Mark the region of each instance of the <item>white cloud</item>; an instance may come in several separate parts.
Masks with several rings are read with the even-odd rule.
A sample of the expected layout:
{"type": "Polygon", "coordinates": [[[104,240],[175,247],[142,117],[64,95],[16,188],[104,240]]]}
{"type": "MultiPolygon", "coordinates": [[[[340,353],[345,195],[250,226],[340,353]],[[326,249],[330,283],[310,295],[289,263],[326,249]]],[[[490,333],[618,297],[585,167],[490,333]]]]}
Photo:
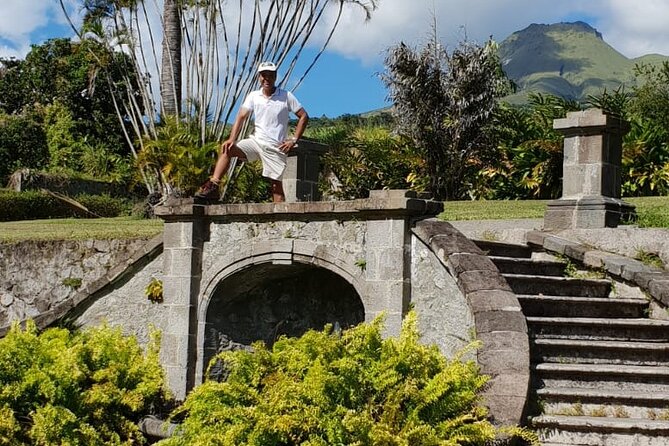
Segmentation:
{"type": "Polygon", "coordinates": [[[604,35],[605,40],[628,57],[637,57],[645,54],[654,53],[669,55],[669,29],[667,25],[669,21],[669,3],[665,0],[641,0],[634,2],[626,0],[608,0],[606,10],[602,17],[600,30],[604,35]]]}
{"type": "MultiPolygon", "coordinates": [[[[364,14],[358,5],[350,4],[346,6],[340,25],[330,45],[329,50],[369,65],[381,63],[385,50],[401,41],[414,45],[423,42],[429,37],[435,16],[439,36],[444,43],[452,47],[465,37],[481,42],[491,36],[498,41],[532,23],[549,23],[584,18],[604,34],[604,39],[625,55],[633,57],[652,52],[669,54],[669,1],[665,0],[560,0],[444,0],[379,0],[379,7],[369,22],[364,22],[364,14]]],[[[24,56],[29,46],[37,36],[44,36],[47,30],[56,27],[68,31],[58,0],[0,0],[0,56],[7,55],[24,56]]],[[[80,0],[63,0],[75,17],[80,5],[80,0]]],[[[329,24],[335,10],[331,7],[329,24]]],[[[320,43],[326,37],[323,30],[320,43]]]]}
{"type": "Polygon", "coordinates": [[[669,2],[665,0],[590,0],[586,2],[579,0],[497,0],[381,0],[371,20],[365,24],[363,14],[354,7],[349,7],[329,49],[350,58],[356,58],[367,64],[375,64],[381,61],[384,50],[401,41],[411,44],[417,44],[429,37],[435,16],[439,35],[443,43],[452,47],[465,37],[481,43],[491,36],[497,41],[501,41],[513,32],[524,28],[533,23],[554,23],[564,21],[585,20],[602,32],[605,40],[627,56],[632,57],[651,52],[669,54],[669,2]]]}

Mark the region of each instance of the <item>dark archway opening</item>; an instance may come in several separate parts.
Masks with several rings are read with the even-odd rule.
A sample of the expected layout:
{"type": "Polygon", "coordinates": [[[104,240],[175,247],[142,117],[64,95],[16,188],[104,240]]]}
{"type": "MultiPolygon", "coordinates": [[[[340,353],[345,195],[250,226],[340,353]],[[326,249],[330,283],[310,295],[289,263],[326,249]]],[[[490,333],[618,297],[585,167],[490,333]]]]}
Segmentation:
{"type": "Polygon", "coordinates": [[[262,340],[270,347],[281,335],[293,337],[300,336],[310,329],[321,330],[328,323],[344,329],[363,322],[365,314],[362,302],[354,287],[340,276],[326,269],[306,264],[277,265],[268,263],[253,266],[240,271],[226,278],[217,285],[207,310],[204,346],[204,358],[205,371],[211,359],[219,351],[246,348],[255,341],[262,340]]]}

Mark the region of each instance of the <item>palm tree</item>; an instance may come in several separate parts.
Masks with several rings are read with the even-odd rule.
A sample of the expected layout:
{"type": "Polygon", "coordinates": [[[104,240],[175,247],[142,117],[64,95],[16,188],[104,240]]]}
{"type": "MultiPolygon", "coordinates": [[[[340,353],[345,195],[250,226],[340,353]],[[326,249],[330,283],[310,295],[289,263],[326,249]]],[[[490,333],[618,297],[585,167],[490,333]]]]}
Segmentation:
{"type": "Polygon", "coordinates": [[[160,91],[162,115],[167,116],[177,116],[180,112],[181,96],[182,44],[181,13],[179,0],[164,0],[163,13],[163,31],[161,64],[160,77],[160,91]]]}

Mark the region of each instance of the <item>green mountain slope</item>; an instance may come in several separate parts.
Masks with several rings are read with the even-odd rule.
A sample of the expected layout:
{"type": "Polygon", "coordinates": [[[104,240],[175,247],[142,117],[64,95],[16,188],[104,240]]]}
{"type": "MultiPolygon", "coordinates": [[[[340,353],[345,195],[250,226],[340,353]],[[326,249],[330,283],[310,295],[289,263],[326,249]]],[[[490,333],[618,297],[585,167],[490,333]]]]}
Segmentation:
{"type": "Polygon", "coordinates": [[[550,24],[533,24],[522,30],[514,33],[500,44],[499,53],[505,73],[518,85],[518,92],[506,99],[512,102],[523,102],[529,91],[555,94],[569,99],[584,100],[589,94],[599,94],[605,87],[609,90],[617,88],[622,85],[629,87],[635,85],[634,66],[638,63],[658,64],[669,59],[669,57],[657,55],[649,55],[634,59],[627,58],[604,41],[601,34],[584,22],[550,24]]]}

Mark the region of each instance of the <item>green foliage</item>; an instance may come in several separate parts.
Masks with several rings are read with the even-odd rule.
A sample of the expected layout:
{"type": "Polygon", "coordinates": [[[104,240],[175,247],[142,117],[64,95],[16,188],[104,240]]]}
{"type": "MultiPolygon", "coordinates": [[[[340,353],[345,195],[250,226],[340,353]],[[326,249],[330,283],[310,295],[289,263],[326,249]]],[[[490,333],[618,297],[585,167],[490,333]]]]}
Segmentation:
{"type": "MultiPolygon", "coordinates": [[[[267,202],[271,200],[270,188],[270,184],[269,180],[262,176],[262,163],[259,161],[240,163],[236,168],[233,176],[234,180],[229,186],[224,197],[222,197],[222,201],[226,203],[256,203],[267,202]]],[[[226,176],[223,180],[223,188],[231,179],[226,176]]]]}
{"type": "Polygon", "coordinates": [[[76,289],[80,287],[82,283],[82,279],[80,278],[69,277],[63,279],[62,282],[63,285],[69,287],[76,289]]]}
{"type": "Polygon", "coordinates": [[[24,331],[16,323],[0,342],[0,444],[7,445],[31,444],[42,445],[60,444],[90,446],[144,444],[144,439],[136,423],[157,404],[162,404],[166,395],[163,389],[163,374],[158,358],[159,338],[155,335],[145,354],[134,338],[124,338],[119,329],[103,327],[75,334],[61,328],[49,329],[39,334],[33,322],[28,322],[24,331]]]}
{"type": "Polygon", "coordinates": [[[0,114],[0,183],[6,184],[5,178],[12,174],[15,170],[22,168],[42,168],[48,163],[48,154],[46,137],[41,125],[33,116],[26,114],[8,115],[0,114]]]}
{"type": "Polygon", "coordinates": [[[370,190],[381,189],[401,189],[424,190],[428,182],[423,160],[409,140],[392,134],[388,129],[381,127],[367,127],[350,128],[341,126],[321,130],[312,134],[313,138],[330,146],[330,150],[322,158],[324,169],[333,173],[339,181],[338,189],[332,190],[330,184],[322,184],[321,187],[325,193],[329,193],[340,199],[351,199],[367,197],[370,190]]]}
{"type": "MultiPolygon", "coordinates": [[[[105,65],[104,53],[94,56],[92,51],[97,44],[92,41],[74,42],[70,39],[57,38],[48,40],[40,45],[33,45],[25,60],[0,59],[0,95],[3,99],[0,109],[11,115],[31,114],[39,117],[40,132],[24,130],[17,139],[29,149],[35,160],[34,165],[22,163],[18,166],[2,163],[2,168],[13,169],[23,166],[30,167],[41,167],[48,163],[50,167],[66,168],[100,177],[112,177],[125,180],[129,179],[130,153],[112,98],[113,89],[106,81],[121,82],[120,68],[113,64],[105,65]],[[47,138],[50,157],[43,153],[44,143],[34,145],[34,139],[39,135],[47,138]]],[[[121,61],[124,56],[118,56],[116,60],[121,61]]]]}
{"type": "Polygon", "coordinates": [[[145,293],[147,297],[150,301],[155,303],[159,303],[163,302],[163,282],[160,280],[153,277],[145,289],[145,293]]]}
{"type": "Polygon", "coordinates": [[[467,196],[480,165],[492,161],[495,146],[489,128],[496,105],[496,98],[501,96],[507,91],[508,85],[501,69],[496,53],[496,46],[492,40],[481,46],[463,41],[450,55],[435,39],[416,51],[402,43],[390,49],[385,62],[387,73],[383,77],[394,105],[394,112],[400,132],[410,137],[420,149],[425,161],[430,180],[430,190],[437,199],[460,199],[467,196]]]}
{"type": "Polygon", "coordinates": [[[281,338],[270,351],[261,343],[253,344],[254,351],[225,352],[218,356],[228,372],[225,382],[208,381],[193,390],[175,416],[186,416],[175,437],[159,442],[163,446],[194,445],[266,446],[389,445],[484,445],[496,438],[496,428],[486,420],[486,409],[479,405],[479,393],[489,378],[479,374],[477,366],[472,361],[448,360],[441,355],[437,347],[420,344],[415,313],[409,312],[398,338],[384,339],[382,318],[336,334],[329,325],[322,332],[310,331],[300,338],[281,338]]]}
{"type": "Polygon", "coordinates": [[[533,198],[546,199],[560,197],[562,184],[563,138],[552,127],[554,120],[565,117],[568,112],[581,109],[578,103],[554,96],[538,94],[529,94],[529,105],[522,107],[503,104],[496,110],[494,130],[499,142],[496,162],[479,170],[475,187],[473,191],[474,196],[487,199],[522,199],[533,198]]]}
{"type": "Polygon", "coordinates": [[[156,138],[147,138],[143,141],[142,148],[138,155],[137,164],[144,171],[155,172],[155,180],[165,192],[180,195],[192,195],[203,182],[208,178],[211,167],[217,155],[218,146],[212,134],[201,135],[197,122],[183,122],[173,118],[169,118],[158,127],[156,138]]]}
{"type": "MultiPolygon", "coordinates": [[[[66,204],[50,195],[39,191],[16,192],[4,189],[0,191],[0,221],[8,221],[42,219],[49,218],[89,217],[91,215],[66,204]]],[[[82,194],[73,198],[94,214],[101,217],[115,217],[129,214],[133,204],[127,199],[113,197],[106,195],[90,195],[82,194]]]]}

